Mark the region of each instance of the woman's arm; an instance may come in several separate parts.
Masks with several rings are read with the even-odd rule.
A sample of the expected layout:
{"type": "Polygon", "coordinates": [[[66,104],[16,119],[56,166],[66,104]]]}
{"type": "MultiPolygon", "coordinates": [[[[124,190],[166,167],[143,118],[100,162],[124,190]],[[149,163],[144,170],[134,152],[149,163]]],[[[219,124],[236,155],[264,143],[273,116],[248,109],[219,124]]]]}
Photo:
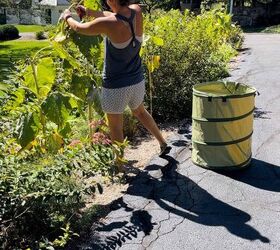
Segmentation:
{"type": "Polygon", "coordinates": [[[70,15],[66,15],[64,18],[71,29],[72,29],[78,33],[85,35],[91,36],[94,35],[99,35],[103,34],[108,35],[110,28],[112,25],[112,19],[107,17],[101,17],[97,18],[92,21],[84,23],[80,23],[78,22],[69,14],[70,15]]]}

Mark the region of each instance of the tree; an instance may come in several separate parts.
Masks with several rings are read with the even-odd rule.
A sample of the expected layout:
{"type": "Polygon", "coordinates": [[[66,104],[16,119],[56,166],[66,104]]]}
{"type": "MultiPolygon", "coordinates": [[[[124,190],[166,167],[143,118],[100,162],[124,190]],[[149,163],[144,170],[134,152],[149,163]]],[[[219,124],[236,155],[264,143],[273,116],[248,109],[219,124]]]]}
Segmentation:
{"type": "Polygon", "coordinates": [[[32,0],[0,0],[0,6],[7,7],[23,9],[28,9],[30,8],[32,4],[32,0]]]}

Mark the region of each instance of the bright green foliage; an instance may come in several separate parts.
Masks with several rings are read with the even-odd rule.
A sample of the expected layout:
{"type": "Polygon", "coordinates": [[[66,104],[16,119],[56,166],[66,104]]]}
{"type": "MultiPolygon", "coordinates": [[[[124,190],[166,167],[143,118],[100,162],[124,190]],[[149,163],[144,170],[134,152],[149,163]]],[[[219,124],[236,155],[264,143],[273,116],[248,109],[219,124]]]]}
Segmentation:
{"type": "Polygon", "coordinates": [[[29,65],[26,69],[24,77],[25,77],[24,86],[26,87],[34,93],[37,97],[37,98],[41,99],[46,97],[50,91],[52,86],[53,86],[56,75],[53,59],[51,57],[47,57],[41,59],[36,66],[34,65],[37,76],[38,76],[35,81],[32,65],[29,65]]]}
{"type": "Polygon", "coordinates": [[[77,97],[76,99],[75,96],[64,95],[58,92],[54,92],[48,96],[42,104],[42,109],[44,113],[49,120],[50,121],[55,123],[58,127],[58,129],[62,128],[70,117],[70,113],[73,109],[78,107],[77,97]]]}
{"type": "Polygon", "coordinates": [[[13,63],[18,63],[20,59],[24,59],[30,56],[31,56],[32,52],[38,51],[41,48],[45,47],[50,43],[46,41],[31,41],[17,40],[14,40],[10,41],[0,42],[0,81],[4,79],[6,79],[13,74],[13,71],[14,67],[13,63]]]}
{"type": "Polygon", "coordinates": [[[161,38],[156,36],[148,35],[144,35],[144,39],[140,55],[141,54],[143,61],[147,68],[148,72],[149,95],[150,111],[151,115],[153,111],[153,101],[152,103],[153,97],[153,92],[154,88],[152,74],[154,71],[160,67],[160,57],[161,56],[157,55],[157,51],[156,48],[162,47],[164,44],[164,40],[161,38]]]}
{"type": "MultiPolygon", "coordinates": [[[[153,103],[154,115],[159,118],[164,120],[169,119],[189,117],[191,113],[191,108],[192,86],[197,83],[219,79],[227,75],[227,65],[231,58],[237,53],[235,48],[240,48],[242,41],[242,33],[240,28],[231,23],[231,17],[222,10],[216,9],[196,16],[187,11],[183,14],[175,10],[167,12],[159,11],[145,17],[145,35],[149,37],[160,37],[164,42],[163,46],[158,46],[148,41],[147,51],[149,55],[155,55],[160,56],[160,68],[154,71],[152,76],[153,82],[153,103]]],[[[146,62],[148,70],[150,65],[146,62]]],[[[152,98],[149,96],[148,104],[152,98]]]]}
{"type": "Polygon", "coordinates": [[[93,10],[100,10],[102,6],[101,7],[100,0],[85,0],[84,2],[84,6],[85,6],[90,9],[93,10]]]}
{"type": "Polygon", "coordinates": [[[0,83],[0,99],[2,97],[3,98],[6,94],[6,93],[8,90],[8,86],[6,84],[0,83]]]}
{"type": "Polygon", "coordinates": [[[39,32],[44,30],[45,26],[39,25],[15,25],[15,26],[19,31],[20,33],[31,32],[39,32]]]}

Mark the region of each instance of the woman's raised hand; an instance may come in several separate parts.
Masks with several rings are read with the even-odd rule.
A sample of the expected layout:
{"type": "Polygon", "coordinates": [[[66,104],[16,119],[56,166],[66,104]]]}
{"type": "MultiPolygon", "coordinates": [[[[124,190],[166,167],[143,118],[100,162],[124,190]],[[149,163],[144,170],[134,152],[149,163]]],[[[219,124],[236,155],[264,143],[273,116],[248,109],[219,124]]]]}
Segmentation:
{"type": "Polygon", "coordinates": [[[82,6],[83,5],[78,5],[76,8],[77,15],[78,15],[80,19],[84,19],[83,18],[86,14],[86,7],[82,6]]]}
{"type": "Polygon", "coordinates": [[[72,17],[71,11],[69,9],[65,9],[61,15],[59,19],[59,20],[64,19],[62,20],[66,20],[70,17],[72,17]]]}

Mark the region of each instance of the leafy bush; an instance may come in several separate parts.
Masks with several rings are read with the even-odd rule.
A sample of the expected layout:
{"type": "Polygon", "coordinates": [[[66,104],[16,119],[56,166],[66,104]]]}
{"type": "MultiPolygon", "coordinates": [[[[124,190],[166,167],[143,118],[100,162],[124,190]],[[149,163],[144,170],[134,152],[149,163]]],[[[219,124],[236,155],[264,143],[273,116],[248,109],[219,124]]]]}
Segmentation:
{"type": "Polygon", "coordinates": [[[15,39],[19,37],[19,33],[18,29],[15,26],[7,24],[5,25],[1,25],[0,28],[0,40],[10,40],[15,39]]]}
{"type": "MultiPolygon", "coordinates": [[[[145,17],[145,35],[150,37],[155,36],[162,38],[164,42],[163,46],[159,47],[148,41],[146,53],[160,56],[160,68],[153,73],[153,102],[154,116],[161,119],[180,119],[191,115],[192,86],[197,83],[215,80],[227,76],[227,65],[231,58],[237,53],[235,49],[240,47],[242,43],[242,37],[240,28],[231,23],[231,17],[222,10],[215,9],[197,16],[195,16],[187,10],[183,15],[178,11],[174,10],[167,12],[157,11],[152,14],[145,17]]],[[[147,98],[148,104],[151,100],[147,98]]]]}
{"type": "Polygon", "coordinates": [[[43,31],[40,31],[36,32],[35,36],[36,34],[36,38],[37,40],[41,40],[46,39],[46,37],[43,31]]]}
{"type": "Polygon", "coordinates": [[[47,34],[48,39],[49,38],[54,36],[56,31],[56,26],[52,25],[47,25],[45,26],[43,31],[47,34]]]}
{"type": "Polygon", "coordinates": [[[64,247],[74,234],[71,225],[76,221],[86,196],[94,194],[95,190],[102,192],[102,188],[96,180],[105,177],[110,180],[114,180],[117,169],[116,165],[123,161],[123,152],[127,142],[114,144],[107,137],[107,128],[98,98],[98,94],[101,83],[100,60],[101,48],[101,39],[72,34],[62,20],[55,35],[51,40],[52,45],[41,49],[18,64],[14,73],[0,87],[1,105],[0,118],[0,249],[53,249],[57,247],[64,247]]]}
{"type": "Polygon", "coordinates": [[[79,215],[79,211],[87,195],[92,195],[98,190],[102,193],[102,187],[93,179],[97,175],[102,175],[111,176],[114,172],[115,150],[111,145],[98,143],[91,146],[78,141],[73,141],[69,146],[65,146],[57,155],[45,154],[39,154],[35,151],[31,152],[23,152],[18,155],[11,155],[3,154],[6,150],[4,140],[0,138],[0,216],[0,243],[1,249],[25,249],[29,247],[33,249],[39,249],[39,243],[47,239],[54,246],[58,242],[57,237],[64,233],[60,228],[64,227],[75,222],[79,215]]]}

